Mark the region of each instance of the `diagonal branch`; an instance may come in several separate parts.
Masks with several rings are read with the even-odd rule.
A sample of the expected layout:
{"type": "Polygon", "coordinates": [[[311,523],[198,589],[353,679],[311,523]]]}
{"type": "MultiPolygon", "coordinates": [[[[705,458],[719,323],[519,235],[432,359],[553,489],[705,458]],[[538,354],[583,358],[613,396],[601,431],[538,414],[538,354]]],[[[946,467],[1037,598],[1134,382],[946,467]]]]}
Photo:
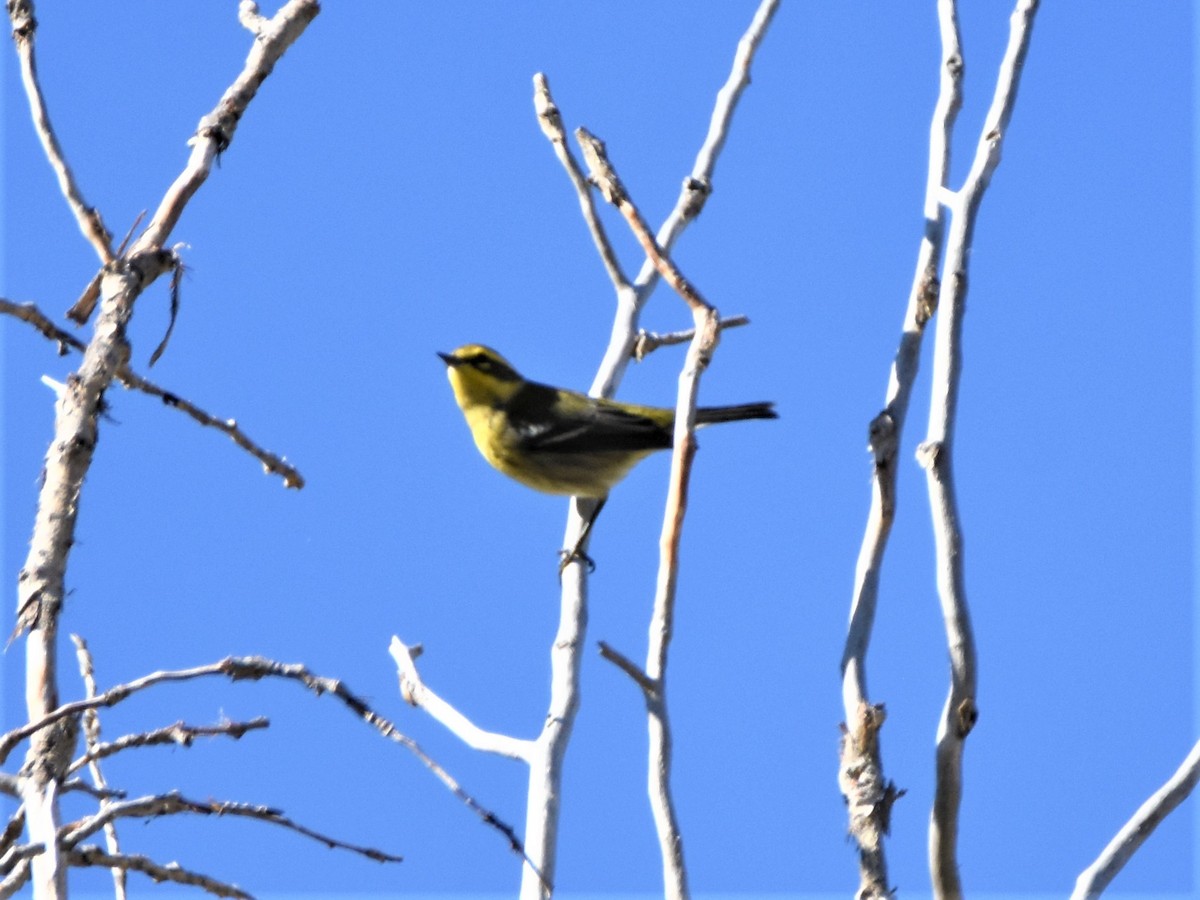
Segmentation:
{"type": "Polygon", "coordinates": [[[115,755],[128,749],[161,745],[169,745],[189,747],[197,737],[225,736],[237,740],[249,731],[269,728],[269,720],[264,717],[257,717],[251,720],[241,722],[229,721],[214,725],[200,726],[189,725],[181,721],[152,731],[127,735],[110,742],[90,743],[86,753],[72,762],[67,773],[73,773],[86,765],[90,766],[93,762],[115,755]]]}
{"type": "Polygon", "coordinates": [[[1177,770],[1160,789],[1150,796],[1118,832],[1093,863],[1079,875],[1070,900],[1092,900],[1100,895],[1162,821],[1189,796],[1200,780],[1200,742],[1197,742],[1177,770]]]}
{"type": "Polygon", "coordinates": [[[484,730],[475,724],[425,684],[416,665],[416,659],[421,653],[420,645],[410,648],[394,635],[388,650],[397,666],[403,698],[412,706],[423,709],[436,721],[474,750],[487,752],[527,763],[531,760],[534,742],[484,730]]]}
{"type": "Polygon", "coordinates": [[[551,95],[547,78],[542,72],[534,75],[535,94],[534,103],[539,124],[544,134],[550,141],[558,158],[576,191],[581,211],[601,260],[618,294],[632,289],[621,267],[597,212],[588,180],[569,148],[560,112],[551,95]]]}
{"type": "Polygon", "coordinates": [[[213,896],[232,898],[239,900],[253,900],[253,896],[235,886],[200,873],[185,869],[174,863],[162,865],[142,855],[109,853],[94,845],[86,845],[68,851],[67,858],[70,865],[79,867],[100,866],[125,871],[135,871],[146,875],[158,883],[165,882],[199,887],[213,896]]]}
{"type": "Polygon", "coordinates": [[[59,188],[79,226],[83,235],[96,251],[103,265],[113,261],[112,237],[103,222],[99,211],[87,204],[55,134],[37,74],[35,39],[37,24],[34,12],[33,0],[9,0],[7,5],[14,40],[20,65],[22,81],[29,105],[35,130],[58,181],[59,188]]]}
{"type": "Polygon", "coordinates": [[[372,848],[348,843],[321,833],[299,824],[276,809],[260,805],[226,801],[197,801],[189,799],[174,791],[166,794],[147,796],[108,804],[95,814],[63,827],[58,836],[60,846],[71,850],[79,842],[120,818],[135,818],[144,819],[183,813],[249,818],[275,825],[323,844],[331,849],[341,849],[381,862],[401,862],[403,858],[372,848]]]}
{"type": "MultiPolygon", "coordinates": [[[[305,479],[299,471],[282,457],[261,447],[245,433],[234,419],[223,419],[216,417],[184,398],[139,375],[126,362],[121,364],[114,377],[125,389],[136,390],[159,399],[166,405],[180,410],[204,427],[210,427],[225,434],[239,446],[262,464],[265,472],[282,478],[285,487],[300,489],[305,485],[305,479]]],[[[84,352],[88,346],[73,334],[59,328],[33,303],[16,304],[0,297],[0,313],[11,315],[29,324],[47,338],[58,343],[60,355],[66,353],[68,349],[84,352]]]]}
{"type": "Polygon", "coordinates": [[[280,678],[297,682],[318,696],[328,694],[335,697],[354,714],[376,730],[381,736],[402,746],[410,752],[462,802],[486,824],[500,832],[515,852],[523,852],[521,843],[514,830],[496,815],[481,805],[412,739],[405,735],[391,722],[376,712],[340,680],[316,675],[300,664],[285,664],[261,657],[228,657],[215,663],[182,670],[158,671],[110,689],[94,697],[63,704],[39,720],[17,728],[0,737],[0,765],[22,740],[65,719],[77,716],[89,709],[113,706],[136,693],[162,683],[175,683],[213,676],[222,676],[234,681],[280,678]]]}

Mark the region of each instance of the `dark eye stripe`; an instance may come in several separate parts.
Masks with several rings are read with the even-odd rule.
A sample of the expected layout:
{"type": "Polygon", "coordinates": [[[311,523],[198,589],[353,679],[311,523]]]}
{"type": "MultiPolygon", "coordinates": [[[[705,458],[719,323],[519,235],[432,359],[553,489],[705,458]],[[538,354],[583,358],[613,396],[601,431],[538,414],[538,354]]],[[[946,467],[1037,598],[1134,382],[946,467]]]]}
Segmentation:
{"type": "Polygon", "coordinates": [[[511,368],[482,353],[477,353],[468,358],[465,362],[480,371],[494,376],[502,380],[515,380],[519,377],[511,368]]]}

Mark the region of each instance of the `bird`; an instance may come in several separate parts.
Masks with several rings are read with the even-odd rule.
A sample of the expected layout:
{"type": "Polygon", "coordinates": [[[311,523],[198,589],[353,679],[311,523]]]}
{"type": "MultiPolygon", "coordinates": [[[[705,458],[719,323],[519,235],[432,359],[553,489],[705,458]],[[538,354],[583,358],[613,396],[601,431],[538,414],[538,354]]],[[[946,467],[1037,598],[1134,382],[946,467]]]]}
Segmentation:
{"type": "MultiPolygon", "coordinates": [[[[560,572],[574,559],[591,562],[580,550],[611,489],[642,459],[654,452],[672,447],[675,410],[590,397],[582,393],[527,380],[496,350],[481,344],[466,344],[449,353],[437,353],[446,365],[451,387],[480,454],[498,471],[539,492],[596,500],[596,504],[573,551],[564,551],[560,572]]],[[[771,401],[696,409],[696,427],[731,421],[779,418],[771,401]]]]}

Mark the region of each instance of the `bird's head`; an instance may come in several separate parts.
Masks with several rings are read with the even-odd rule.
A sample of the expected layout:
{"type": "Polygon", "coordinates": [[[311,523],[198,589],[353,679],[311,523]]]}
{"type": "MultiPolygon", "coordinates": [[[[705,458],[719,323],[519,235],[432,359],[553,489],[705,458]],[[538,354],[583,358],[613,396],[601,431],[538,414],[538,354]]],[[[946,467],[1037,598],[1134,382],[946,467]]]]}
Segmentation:
{"type": "Polygon", "coordinates": [[[437,353],[448,366],[447,373],[458,403],[464,410],[479,405],[494,407],[505,403],[523,385],[523,379],[509,363],[496,351],[484,345],[466,344],[449,353],[437,353]]]}

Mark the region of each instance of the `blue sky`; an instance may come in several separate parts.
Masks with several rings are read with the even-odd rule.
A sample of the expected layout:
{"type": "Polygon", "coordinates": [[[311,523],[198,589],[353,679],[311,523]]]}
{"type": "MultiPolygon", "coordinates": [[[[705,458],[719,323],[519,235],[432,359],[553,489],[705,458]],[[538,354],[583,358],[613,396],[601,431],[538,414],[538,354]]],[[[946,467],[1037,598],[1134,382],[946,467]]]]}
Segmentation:
{"type": "MultiPolygon", "coordinates": [[[[425,645],[423,675],[481,726],[532,738],[544,716],[558,599],[555,566],[567,505],[504,480],[475,454],[435,353],[473,340],[492,344],[532,378],[586,389],[607,342],[614,300],[568,183],[533,117],[531,75],[545,71],[569,129],[582,124],[601,137],[648,220],[664,218],[704,136],[713,99],[756,4],[739,3],[607,4],[603,15],[562,4],[329,4],[267,82],[174,234],[188,267],[174,339],[149,377],[245,430],[298,465],[309,485],[291,493],[227,440],[148,398],[116,389],[84,496],[64,627],[90,640],[101,685],[236,654],[263,654],[343,679],[447,766],[482,803],[519,827],[527,781],[520,765],[474,754],[398,698],[387,646],[391,634],[425,645]]],[[[1073,4],[1043,5],[1002,161],[984,202],[973,250],[957,454],[967,585],[980,653],[980,723],[967,742],[961,848],[963,886],[974,895],[1063,895],[1123,821],[1178,765],[1196,738],[1194,576],[1195,24],[1188,4],[1073,4]]],[[[670,673],[677,798],[694,891],[705,894],[850,894],[858,881],[835,773],[842,642],[869,493],[866,425],[881,406],[916,256],[939,49],[934,4],[784,4],[760,52],[703,214],[676,247],[677,263],[724,314],[747,313],[754,324],[727,335],[701,388],[705,404],[773,399],[782,419],[709,430],[695,464],[670,673]]],[[[270,716],[269,732],[113,759],[107,777],[133,793],[167,791],[272,804],[313,828],[406,856],[389,869],[260,826],[224,821],[129,823],[126,846],[233,881],[257,894],[513,895],[519,862],[418,764],[333,704],[287,685],[207,683],[154,691],[102,716],[107,737],[184,720],[270,716]]],[[[41,77],[59,135],[86,195],[118,235],[155,204],[187,158],[185,142],[242,65],[249,44],[233,5],[138,2],[38,6],[41,77]]],[[[892,882],[908,897],[928,891],[925,852],[936,724],[948,681],[923,474],[912,457],[928,418],[929,339],[901,451],[900,514],[888,553],[868,675],[873,698],[888,705],[884,766],[901,788],[888,847],[892,882]]],[[[558,886],[573,894],[654,894],[661,877],[644,788],[645,725],[641,697],[623,674],[590,653],[564,794],[558,886]]],[[[96,271],[35,144],[10,47],[3,62],[3,296],[61,315],[96,271]]],[[[668,461],[647,461],[614,493],[596,529],[589,637],[643,657],[668,461]]],[[[28,328],[2,321],[4,571],[12,584],[24,558],[53,411],[41,374],[63,378],[73,365],[28,328]]],[[[991,94],[1011,4],[962,4],[967,96],[954,143],[953,185],[965,174],[991,94]]],[[[1163,825],[1112,888],[1129,896],[1197,892],[1195,801],[1163,825]]],[[[628,371],[620,397],[670,405],[683,352],[663,351],[628,371]]],[[[141,297],[130,336],[140,372],[168,324],[166,282],[141,297]]],[[[684,304],[660,288],[642,322],[660,332],[688,327],[684,304]]],[[[22,651],[10,647],[3,668],[6,722],[21,721],[22,651]]],[[[619,220],[607,217],[627,271],[641,259],[619,220]]],[[[92,872],[77,885],[104,891],[108,877],[92,872]]]]}

